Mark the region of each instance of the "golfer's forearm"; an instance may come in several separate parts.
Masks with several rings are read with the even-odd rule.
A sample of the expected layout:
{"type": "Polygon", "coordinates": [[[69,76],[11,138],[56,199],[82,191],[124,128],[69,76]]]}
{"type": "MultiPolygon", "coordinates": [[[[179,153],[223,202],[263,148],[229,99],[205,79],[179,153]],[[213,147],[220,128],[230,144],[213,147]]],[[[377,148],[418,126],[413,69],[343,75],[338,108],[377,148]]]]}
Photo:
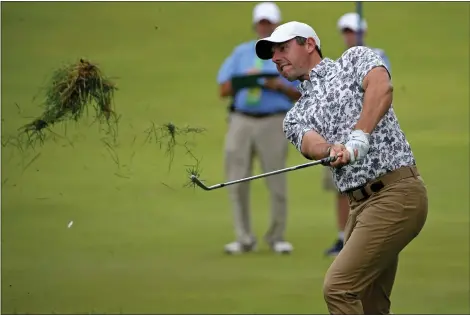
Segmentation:
{"type": "Polygon", "coordinates": [[[302,154],[307,158],[313,160],[319,160],[328,157],[330,154],[329,150],[331,146],[331,144],[326,143],[322,143],[320,144],[308,145],[304,147],[304,145],[302,145],[302,154]]]}
{"type": "Polygon", "coordinates": [[[307,158],[313,160],[318,160],[329,156],[329,150],[332,145],[328,143],[320,136],[312,131],[308,131],[304,136],[302,140],[301,153],[307,158]]]}
{"type": "Polygon", "coordinates": [[[393,97],[393,88],[391,84],[383,82],[385,83],[370,84],[366,90],[364,95],[363,108],[358,121],[354,129],[357,130],[361,130],[366,133],[371,134],[377,125],[391,106],[393,97]]]}

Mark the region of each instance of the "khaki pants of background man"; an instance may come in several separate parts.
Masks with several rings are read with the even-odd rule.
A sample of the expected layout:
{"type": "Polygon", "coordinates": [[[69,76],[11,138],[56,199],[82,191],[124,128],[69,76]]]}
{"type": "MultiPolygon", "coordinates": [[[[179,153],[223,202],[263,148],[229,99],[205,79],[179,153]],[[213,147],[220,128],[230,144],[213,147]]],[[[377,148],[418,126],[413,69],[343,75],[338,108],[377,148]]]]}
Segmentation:
{"type": "MultiPolygon", "coordinates": [[[[288,146],[283,130],[283,120],[285,115],[276,115],[260,118],[248,117],[238,113],[231,113],[228,133],[226,137],[225,156],[225,167],[227,180],[235,180],[252,175],[253,156],[257,155],[260,159],[262,171],[267,172],[284,168],[287,156],[288,146]]],[[[265,236],[265,240],[270,244],[283,240],[286,224],[286,174],[279,174],[265,178],[270,192],[271,214],[271,221],[269,229],[265,236]]],[[[243,244],[251,244],[255,239],[252,232],[250,217],[250,205],[249,182],[228,186],[230,197],[233,204],[233,210],[235,229],[237,240],[243,244]]]]}
{"type": "MultiPolygon", "coordinates": [[[[350,194],[350,213],[345,233],[345,245],[330,267],[326,275],[324,285],[324,295],[330,314],[372,314],[390,314],[390,297],[397,269],[399,253],[419,234],[425,223],[427,216],[428,206],[427,191],[421,178],[417,173],[416,168],[402,168],[384,176],[385,187],[365,200],[357,201],[355,197],[350,194]]],[[[366,187],[366,191],[370,190],[370,186],[366,187]]]]}
{"type": "Polygon", "coordinates": [[[333,175],[331,171],[328,167],[324,167],[323,170],[323,174],[322,183],[323,189],[327,191],[331,191],[337,193],[338,191],[333,179],[333,175]]]}

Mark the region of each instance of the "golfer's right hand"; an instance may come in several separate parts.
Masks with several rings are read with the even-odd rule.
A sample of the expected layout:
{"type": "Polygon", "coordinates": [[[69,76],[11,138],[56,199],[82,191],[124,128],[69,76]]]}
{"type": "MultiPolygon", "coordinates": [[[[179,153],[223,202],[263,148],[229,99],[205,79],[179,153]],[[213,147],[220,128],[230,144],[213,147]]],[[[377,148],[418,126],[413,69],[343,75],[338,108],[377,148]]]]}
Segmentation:
{"type": "Polygon", "coordinates": [[[330,156],[335,156],[337,157],[336,161],[330,163],[331,167],[339,168],[350,163],[350,154],[349,152],[344,145],[340,144],[336,144],[331,147],[330,152],[330,156]]]}

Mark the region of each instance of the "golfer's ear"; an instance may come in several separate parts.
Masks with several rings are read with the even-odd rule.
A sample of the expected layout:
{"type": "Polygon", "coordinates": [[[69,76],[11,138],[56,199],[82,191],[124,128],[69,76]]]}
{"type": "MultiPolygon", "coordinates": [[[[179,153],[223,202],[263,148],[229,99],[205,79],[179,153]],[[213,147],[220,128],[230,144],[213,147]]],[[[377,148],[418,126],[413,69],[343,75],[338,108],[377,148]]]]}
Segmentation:
{"type": "Polygon", "coordinates": [[[312,38],[307,38],[306,44],[307,46],[308,53],[313,53],[315,50],[316,44],[314,39],[312,38]]]}

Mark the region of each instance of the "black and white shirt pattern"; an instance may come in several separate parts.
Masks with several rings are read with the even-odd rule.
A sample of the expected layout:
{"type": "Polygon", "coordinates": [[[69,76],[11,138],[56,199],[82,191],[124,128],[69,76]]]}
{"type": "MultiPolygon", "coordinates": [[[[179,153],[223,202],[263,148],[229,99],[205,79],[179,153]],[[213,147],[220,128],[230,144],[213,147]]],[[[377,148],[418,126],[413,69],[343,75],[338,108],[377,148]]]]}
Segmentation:
{"type": "MultiPolygon", "coordinates": [[[[338,143],[345,144],[349,135],[360,117],[365,92],[362,87],[363,80],[369,71],[376,67],[385,66],[382,60],[377,54],[367,47],[360,46],[351,48],[344,52],[340,58],[335,61],[325,58],[310,71],[310,80],[303,81],[299,88],[302,95],[296,104],[287,114],[284,120],[284,131],[287,139],[300,151],[303,136],[308,130],[313,130],[325,138],[328,143],[338,143]]],[[[331,168],[335,184],[339,191],[343,192],[360,186],[388,172],[404,166],[410,166],[416,164],[411,148],[401,129],[392,106],[371,134],[369,152],[364,160],[338,168],[331,168]]]]}

